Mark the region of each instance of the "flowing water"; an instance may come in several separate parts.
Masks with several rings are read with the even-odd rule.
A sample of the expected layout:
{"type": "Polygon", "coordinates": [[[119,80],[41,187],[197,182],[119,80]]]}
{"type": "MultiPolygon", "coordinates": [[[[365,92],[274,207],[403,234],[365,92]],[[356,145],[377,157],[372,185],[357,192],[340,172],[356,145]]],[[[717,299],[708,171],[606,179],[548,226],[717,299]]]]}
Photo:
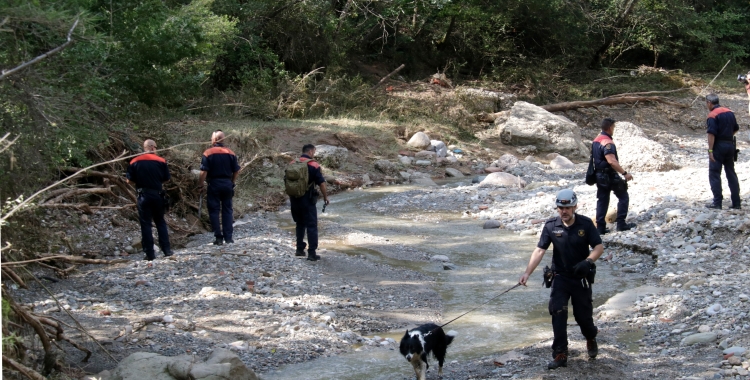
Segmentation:
{"type": "MultiPolygon", "coordinates": [[[[371,234],[381,236],[394,242],[415,247],[432,255],[447,255],[458,269],[445,271],[440,264],[392,259],[374,251],[345,245],[341,242],[324,248],[348,254],[365,255],[370,259],[423,272],[436,278],[436,288],[443,300],[443,323],[485,302],[501,292],[515,285],[526,266],[539,238],[531,236],[523,236],[496,229],[482,230],[483,221],[447,213],[442,214],[430,213],[431,216],[440,216],[439,221],[416,221],[366,212],[357,204],[373,201],[392,193],[410,190],[405,186],[392,186],[343,193],[332,197],[325,214],[319,214],[319,218],[371,234]]],[[[459,333],[448,351],[446,370],[450,368],[450,360],[471,360],[491,353],[532,344],[551,337],[552,333],[547,305],[549,290],[542,287],[541,268],[537,268],[526,288],[518,288],[446,326],[446,331],[455,330],[459,333]]],[[[263,379],[401,379],[413,375],[411,367],[396,350],[379,349],[358,351],[281,367],[276,371],[263,374],[263,379]]],[[[614,276],[609,265],[599,265],[594,292],[595,307],[628,285],[626,278],[614,276]]],[[[400,330],[377,335],[383,337],[392,337],[398,342],[404,332],[400,330]]],[[[291,217],[287,215],[279,218],[282,226],[292,229],[291,217]]],[[[539,267],[551,262],[551,248],[539,267]]],[[[454,186],[461,183],[452,182],[443,186],[454,186]]]]}

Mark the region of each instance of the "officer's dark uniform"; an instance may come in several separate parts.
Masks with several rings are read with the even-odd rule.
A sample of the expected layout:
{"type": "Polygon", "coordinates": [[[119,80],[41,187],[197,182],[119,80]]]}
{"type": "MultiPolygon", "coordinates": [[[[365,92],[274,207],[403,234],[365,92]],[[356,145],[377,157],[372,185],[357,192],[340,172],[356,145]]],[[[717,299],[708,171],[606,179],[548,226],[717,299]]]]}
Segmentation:
{"type": "MultiPolygon", "coordinates": [[[[320,166],[316,161],[310,161],[307,166],[309,178],[308,183],[308,189],[304,195],[298,198],[290,197],[291,208],[291,212],[293,219],[296,224],[296,247],[299,252],[305,249],[304,235],[306,230],[309,244],[308,251],[308,257],[315,257],[318,244],[317,211],[316,204],[318,196],[318,192],[312,184],[319,185],[325,182],[320,166]]],[[[313,160],[310,156],[303,154],[300,158],[301,161],[313,160]]]]}
{"type": "Polygon", "coordinates": [[[201,162],[200,170],[207,172],[206,180],[208,184],[207,191],[207,206],[209,217],[216,239],[220,241],[231,242],[233,237],[233,211],[232,200],[234,193],[234,186],[232,179],[234,173],[240,170],[235,153],[231,150],[223,146],[223,143],[215,143],[212,147],[204,151],[201,162]],[[218,215],[221,214],[221,223],[218,215]]]}
{"type": "Polygon", "coordinates": [[[155,257],[152,230],[152,220],[156,225],[159,243],[162,251],[168,256],[172,254],[168,234],[168,229],[164,218],[165,206],[162,196],[162,183],[171,178],[165,159],[154,154],[148,153],[136,157],[132,159],[127,169],[127,179],[135,183],[138,194],[137,202],[142,238],[142,247],[148,259],[152,261],[155,257]]]}
{"type": "Polygon", "coordinates": [[[581,215],[575,214],[575,221],[570,227],[566,227],[560,217],[551,218],[545,224],[537,247],[547,250],[551,243],[553,247],[553,269],[556,274],[552,282],[549,306],[549,311],[552,316],[552,321],[554,336],[553,347],[553,357],[558,354],[563,353],[567,354],[568,345],[567,334],[568,301],[572,300],[574,317],[586,339],[595,339],[598,331],[593,321],[593,304],[591,287],[586,280],[576,277],[573,273],[573,267],[587,258],[590,252],[589,247],[593,248],[602,243],[601,237],[591,219],[581,215]]]}
{"type": "Polygon", "coordinates": [[[605,132],[601,132],[593,142],[592,151],[596,171],[597,183],[597,199],[596,222],[600,233],[604,233],[606,224],[605,219],[609,204],[612,191],[618,199],[616,223],[618,227],[622,227],[626,225],[625,219],[627,216],[629,205],[629,198],[626,183],[607,161],[605,156],[609,154],[614,154],[619,161],[617,154],[616,147],[610,135],[605,132]]]}
{"type": "Polygon", "coordinates": [[[723,165],[725,172],[731,195],[732,207],[740,207],[740,192],[738,178],[735,172],[734,165],[734,158],[735,148],[733,142],[734,133],[740,129],[733,112],[727,108],[723,107],[717,105],[709,114],[707,118],[707,133],[715,135],[715,141],[713,147],[713,155],[715,162],[709,162],[709,181],[713,196],[713,204],[721,206],[723,200],[721,180],[721,170],[723,165]]]}

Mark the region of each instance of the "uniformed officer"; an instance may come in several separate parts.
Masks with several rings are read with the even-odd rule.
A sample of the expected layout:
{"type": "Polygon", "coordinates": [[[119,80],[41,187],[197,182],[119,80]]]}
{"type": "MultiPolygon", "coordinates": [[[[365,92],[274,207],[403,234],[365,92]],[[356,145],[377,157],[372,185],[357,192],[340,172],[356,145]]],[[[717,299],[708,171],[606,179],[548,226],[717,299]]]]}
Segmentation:
{"type": "Polygon", "coordinates": [[[235,153],[224,146],[225,135],[220,129],[212,134],[212,147],[203,152],[200,169],[199,190],[203,192],[203,182],[207,181],[207,206],[209,217],[215,237],[214,245],[221,245],[225,243],[234,243],[233,236],[233,212],[232,199],[234,195],[234,189],[240,170],[235,153]]]}
{"type": "Polygon", "coordinates": [[[540,263],[550,244],[553,245],[552,267],[553,273],[549,306],[549,311],[552,316],[554,339],[552,346],[554,360],[548,363],[549,370],[567,366],[568,348],[567,332],[568,302],[572,301],[573,315],[587,341],[588,356],[593,359],[599,354],[596,339],[598,331],[593,320],[593,308],[591,284],[588,279],[596,261],[604,252],[601,238],[591,219],[575,213],[577,206],[577,196],[572,190],[566,189],[558,192],[556,200],[558,216],[547,221],[543,229],[537,247],[533,252],[525,272],[518,281],[525,286],[529,277],[540,263]],[[589,247],[594,249],[589,252],[589,247]]]}
{"type": "Polygon", "coordinates": [[[721,209],[723,200],[721,180],[721,170],[723,165],[731,195],[732,204],[730,208],[735,209],[741,209],[739,182],[734,167],[735,146],[733,140],[734,135],[739,129],[734,113],[727,108],[719,105],[719,96],[710,93],[706,98],[706,105],[709,111],[707,119],[707,131],[709,166],[709,181],[714,201],[706,207],[714,209],[721,209]]]}
{"type": "Polygon", "coordinates": [[[612,191],[618,199],[616,225],[616,231],[626,231],[635,227],[635,223],[626,223],[629,204],[629,198],[626,181],[631,181],[634,177],[619,165],[616,147],[613,141],[615,122],[612,118],[605,118],[601,124],[601,132],[594,140],[592,146],[592,153],[596,171],[597,185],[597,198],[596,225],[600,234],[604,234],[608,232],[605,219],[609,204],[612,191]],[[620,175],[624,176],[624,180],[620,175]]]}
{"type": "Polygon", "coordinates": [[[171,178],[169,170],[165,159],[155,154],[157,146],[154,140],[149,139],[144,142],[144,153],[132,159],[127,169],[127,182],[134,184],[137,190],[137,205],[142,237],[142,248],[146,255],[145,259],[151,261],[155,259],[154,244],[152,232],[152,220],[156,225],[158,236],[159,246],[166,257],[172,256],[167,227],[164,217],[165,207],[162,184],[171,178]]]}
{"type": "Polygon", "coordinates": [[[318,197],[318,192],[312,184],[318,185],[323,196],[325,205],[329,204],[326,185],[321,169],[320,165],[316,162],[312,160],[315,154],[315,146],[311,144],[307,144],[303,146],[300,161],[307,161],[308,175],[308,189],[304,195],[298,198],[290,197],[291,208],[291,212],[293,219],[296,224],[296,256],[305,256],[305,251],[306,244],[304,241],[305,232],[307,232],[308,244],[307,260],[316,261],[321,258],[316,253],[318,246],[317,211],[316,205],[318,197]]]}

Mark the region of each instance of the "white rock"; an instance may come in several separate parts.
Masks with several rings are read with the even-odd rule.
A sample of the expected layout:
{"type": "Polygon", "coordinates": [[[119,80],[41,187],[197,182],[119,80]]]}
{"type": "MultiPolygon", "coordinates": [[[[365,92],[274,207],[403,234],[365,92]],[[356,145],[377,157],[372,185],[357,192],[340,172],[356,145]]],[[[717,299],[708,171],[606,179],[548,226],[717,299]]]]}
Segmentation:
{"type": "Polygon", "coordinates": [[[727,355],[728,354],[734,354],[735,356],[739,356],[745,353],[746,349],[743,347],[733,346],[723,350],[723,354],[727,355]]]}
{"type": "Polygon", "coordinates": [[[433,163],[431,161],[427,160],[418,160],[414,163],[418,166],[429,166],[433,163]]]}
{"type": "Polygon", "coordinates": [[[347,148],[329,145],[317,145],[315,152],[315,158],[318,162],[327,167],[333,168],[337,168],[341,166],[347,160],[348,154],[348,150],[347,148]]]}
{"type": "Polygon", "coordinates": [[[399,158],[399,162],[404,165],[408,165],[407,166],[412,164],[413,160],[411,157],[407,156],[402,156],[399,158]]]}
{"type": "Polygon", "coordinates": [[[450,262],[450,258],[444,255],[434,255],[430,257],[430,261],[446,262],[450,262]]]}
{"type": "Polygon", "coordinates": [[[430,141],[431,145],[431,150],[435,151],[437,157],[446,157],[447,153],[447,148],[444,142],[437,140],[432,140],[430,141]]]}
{"type": "Polygon", "coordinates": [[[514,168],[518,166],[519,160],[514,156],[510,154],[504,154],[504,155],[494,162],[493,161],[493,166],[498,168],[502,171],[506,171],[514,168]]]}
{"type": "Polygon", "coordinates": [[[429,137],[423,132],[416,132],[410,139],[407,143],[408,146],[413,147],[419,149],[425,149],[431,146],[431,141],[429,137]]]}
{"type": "Polygon", "coordinates": [[[704,333],[712,331],[710,330],[712,329],[708,326],[706,325],[703,325],[699,326],[698,330],[700,333],[704,333]]]}
{"type": "Polygon", "coordinates": [[[714,342],[718,337],[717,333],[713,332],[707,332],[705,333],[699,333],[690,335],[682,339],[681,344],[688,346],[696,344],[714,342]]]}
{"type": "Polygon", "coordinates": [[[573,169],[575,168],[575,164],[571,161],[565,157],[561,155],[560,155],[551,160],[550,163],[550,167],[553,169],[573,169]]]}
{"type": "Polygon", "coordinates": [[[672,154],[662,144],[651,139],[635,124],[627,122],[616,122],[613,138],[617,148],[619,161],[622,166],[630,171],[667,171],[679,168],[672,160],[672,154]]]}
{"type": "Polygon", "coordinates": [[[667,221],[671,221],[671,220],[682,216],[683,214],[683,210],[679,209],[674,209],[667,212],[666,217],[667,217],[667,221]]]}
{"type": "Polygon", "coordinates": [[[174,319],[172,315],[165,315],[164,317],[163,315],[162,321],[165,323],[170,323],[174,322],[174,319]]]}
{"type": "Polygon", "coordinates": [[[715,315],[721,312],[723,309],[721,305],[717,303],[711,306],[706,309],[706,313],[709,315],[715,315]]]}
{"type": "Polygon", "coordinates": [[[248,349],[248,343],[245,341],[236,341],[229,344],[229,346],[230,350],[239,351],[244,351],[248,349]]]}
{"type": "Polygon", "coordinates": [[[514,187],[518,187],[522,188],[526,186],[526,181],[521,178],[508,173],[502,172],[497,172],[488,174],[485,179],[480,182],[480,186],[485,187],[491,186],[514,187]]]}
{"type": "Polygon", "coordinates": [[[747,302],[749,298],[747,294],[740,294],[738,297],[740,301],[745,302],[747,302]]]}

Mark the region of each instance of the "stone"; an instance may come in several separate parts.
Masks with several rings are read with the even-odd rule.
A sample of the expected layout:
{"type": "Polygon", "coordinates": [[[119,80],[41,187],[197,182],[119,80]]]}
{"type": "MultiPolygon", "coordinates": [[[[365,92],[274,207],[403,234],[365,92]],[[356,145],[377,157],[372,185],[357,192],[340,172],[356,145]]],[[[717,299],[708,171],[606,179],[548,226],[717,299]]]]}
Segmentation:
{"type": "Polygon", "coordinates": [[[710,332],[711,330],[712,329],[708,326],[706,325],[702,325],[698,327],[698,332],[703,333],[710,332]]]}
{"type": "Polygon", "coordinates": [[[423,150],[424,151],[420,151],[415,154],[415,157],[418,161],[419,159],[428,160],[434,160],[437,158],[436,153],[431,151],[423,150]]]}
{"type": "Polygon", "coordinates": [[[438,158],[439,157],[446,157],[447,155],[447,148],[444,142],[437,140],[432,140],[430,141],[431,145],[431,150],[435,152],[438,158]]]}
{"type": "Polygon", "coordinates": [[[587,145],[582,142],[580,130],[576,124],[566,118],[551,113],[538,106],[522,101],[514,103],[507,121],[498,127],[501,139],[506,144],[516,146],[534,145],[541,151],[553,152],[578,157],[589,157],[589,151],[587,145]]]}
{"type": "Polygon", "coordinates": [[[412,164],[413,160],[411,157],[406,156],[402,156],[399,158],[399,162],[404,165],[408,165],[407,166],[412,164]]]}
{"type": "Polygon", "coordinates": [[[732,356],[727,359],[729,364],[734,366],[738,366],[742,364],[742,362],[740,358],[736,356],[732,356]]]}
{"type": "Polygon", "coordinates": [[[747,302],[749,298],[747,294],[739,294],[738,297],[739,300],[743,302],[747,302]]]}
{"type": "Polygon", "coordinates": [[[617,209],[618,208],[614,207],[613,208],[609,208],[605,216],[605,223],[614,223],[616,222],[617,214],[617,209]]]}
{"type": "Polygon", "coordinates": [[[484,222],[483,229],[489,229],[500,228],[502,225],[500,221],[496,220],[488,220],[484,222]]]}
{"type": "Polygon", "coordinates": [[[348,159],[348,150],[347,148],[329,145],[317,145],[315,153],[315,159],[322,165],[329,168],[338,168],[348,159]]]}
{"type": "Polygon", "coordinates": [[[446,270],[454,270],[458,267],[455,264],[451,263],[443,263],[443,269],[446,270]]]}
{"type": "Polygon", "coordinates": [[[453,156],[447,156],[444,160],[450,164],[454,164],[458,163],[458,158],[457,158],[453,156]]]}
{"type": "Polygon", "coordinates": [[[516,95],[512,94],[497,92],[483,89],[459,87],[456,91],[456,96],[466,110],[472,113],[496,113],[504,103],[514,100],[516,95]]]}
{"type": "Polygon", "coordinates": [[[528,356],[514,351],[510,351],[493,360],[495,365],[503,366],[507,364],[512,361],[518,361],[523,360],[528,358],[528,356]]]}
{"type": "Polygon", "coordinates": [[[178,380],[182,379],[209,380],[231,379],[236,380],[258,380],[257,376],[234,354],[230,351],[222,349],[215,349],[206,362],[200,363],[191,355],[184,355],[171,357],[163,356],[154,353],[138,352],[132,354],[121,361],[115,369],[99,373],[96,378],[102,380],[178,380]]]}
{"type": "Polygon", "coordinates": [[[668,211],[666,215],[667,221],[672,221],[670,220],[675,219],[682,216],[683,214],[683,210],[679,209],[676,209],[668,211]]]}
{"type": "Polygon", "coordinates": [[[499,187],[513,187],[522,188],[526,186],[526,181],[521,178],[508,173],[502,172],[488,174],[485,179],[480,182],[480,186],[485,187],[492,187],[490,186],[499,187]]]}
{"type": "Polygon", "coordinates": [[[378,160],[373,163],[375,169],[386,175],[391,176],[397,176],[399,171],[395,163],[388,160],[378,160]]]}
{"type": "Polygon", "coordinates": [[[628,122],[616,122],[613,137],[617,148],[618,158],[620,165],[630,171],[658,171],[660,172],[672,170],[679,168],[672,160],[672,154],[660,143],[651,139],[635,124],[628,122]]]}
{"type": "Polygon", "coordinates": [[[416,132],[410,139],[407,143],[408,146],[419,149],[425,149],[431,146],[431,141],[429,137],[423,132],[416,132]]]}
{"type": "Polygon", "coordinates": [[[510,154],[505,154],[496,161],[491,165],[500,169],[500,171],[506,171],[514,168],[518,166],[519,160],[514,156],[510,154]]]}
{"type": "Polygon", "coordinates": [[[430,261],[446,262],[450,262],[450,258],[444,255],[434,255],[430,257],[430,261]]]}
{"type": "Polygon", "coordinates": [[[575,164],[564,156],[559,155],[550,161],[550,167],[553,169],[575,169],[575,164]]]}
{"type": "Polygon", "coordinates": [[[248,348],[248,343],[245,341],[236,341],[229,344],[229,346],[230,350],[239,351],[246,351],[248,348]]]}
{"type": "Polygon", "coordinates": [[[481,182],[488,176],[481,175],[480,176],[476,176],[472,178],[472,184],[482,183],[481,182]]]}
{"type": "Polygon", "coordinates": [[[551,161],[552,160],[558,156],[560,155],[557,153],[550,153],[545,156],[546,159],[551,161]]]}
{"type": "Polygon", "coordinates": [[[430,178],[415,178],[412,176],[413,177],[409,179],[411,183],[416,185],[429,187],[432,186],[437,186],[437,184],[430,178]]]}
{"type": "Polygon", "coordinates": [[[681,345],[688,346],[703,343],[707,343],[714,342],[718,336],[716,332],[708,332],[704,333],[691,334],[681,340],[681,345]]]}
{"type": "Polygon", "coordinates": [[[432,165],[432,161],[428,160],[417,160],[415,163],[415,165],[420,166],[428,166],[432,165]]]}
{"type": "Polygon", "coordinates": [[[174,319],[172,315],[164,315],[166,316],[162,317],[162,322],[166,323],[170,323],[174,322],[174,319]]]}
{"type": "Polygon", "coordinates": [[[717,303],[711,306],[706,309],[706,313],[709,315],[715,315],[720,313],[723,309],[721,305],[717,303]]]}
{"type": "Polygon", "coordinates": [[[460,171],[454,168],[445,168],[446,176],[450,177],[459,178],[463,178],[464,176],[464,174],[460,171]]]}

